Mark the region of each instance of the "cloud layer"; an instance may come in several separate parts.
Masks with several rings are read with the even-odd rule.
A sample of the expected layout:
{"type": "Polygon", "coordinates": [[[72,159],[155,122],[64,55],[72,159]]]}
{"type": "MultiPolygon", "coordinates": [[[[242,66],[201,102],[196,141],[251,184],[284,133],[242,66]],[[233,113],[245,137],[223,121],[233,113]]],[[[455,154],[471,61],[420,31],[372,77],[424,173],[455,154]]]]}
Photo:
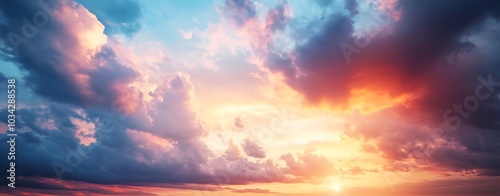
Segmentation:
{"type": "MultiPolygon", "coordinates": [[[[289,151],[288,146],[307,146],[308,142],[330,142],[317,129],[298,117],[292,125],[305,125],[284,130],[284,136],[264,143],[249,130],[261,125],[238,115],[229,117],[231,135],[214,131],[212,125],[218,122],[205,122],[200,118],[197,87],[207,87],[202,81],[191,78],[208,73],[216,73],[219,66],[193,68],[165,57],[167,52],[175,58],[176,51],[158,50],[159,54],[140,55],[133,51],[160,45],[135,44],[149,34],[140,34],[146,12],[138,1],[114,1],[100,2],[61,0],[43,1],[5,1],[0,3],[0,40],[7,46],[0,49],[2,61],[14,64],[21,72],[19,80],[37,103],[21,105],[17,110],[18,148],[18,175],[27,182],[20,187],[48,194],[47,189],[63,192],[75,186],[84,186],[74,190],[103,194],[148,194],[134,189],[139,186],[247,193],[274,193],[267,189],[223,187],[227,185],[246,185],[254,183],[319,183],[332,176],[348,177],[378,173],[422,171],[448,176],[454,173],[473,176],[500,176],[500,60],[494,52],[500,50],[499,33],[500,2],[492,0],[478,1],[365,1],[347,0],[339,4],[332,1],[316,1],[319,17],[312,19],[295,18],[292,2],[282,1],[270,5],[249,0],[225,0],[213,8],[220,12],[218,24],[206,23],[207,35],[216,37],[207,49],[207,56],[216,60],[205,64],[221,61],[214,50],[226,46],[240,61],[256,66],[248,76],[271,84],[271,91],[290,89],[305,117],[319,108],[325,110],[332,124],[345,120],[345,128],[325,126],[328,133],[339,133],[339,140],[360,142],[359,153],[377,157],[377,169],[349,164],[349,169],[339,169],[336,152],[326,155],[311,148],[289,151]],[[301,135],[292,141],[277,141],[300,129],[301,135]],[[126,51],[125,44],[138,46],[126,51]],[[114,190],[103,187],[124,186],[114,190]],[[236,42],[220,46],[219,42],[236,42]]],[[[200,38],[200,29],[193,29],[184,41],[195,41],[200,38]]],[[[219,83],[230,83],[241,75],[222,76],[219,83]]],[[[223,110],[246,110],[234,105],[220,110],[207,112],[216,116],[223,110]]],[[[251,112],[265,115],[258,105],[251,112]]],[[[0,115],[7,116],[8,108],[0,108],[0,115]]],[[[409,183],[406,188],[424,186],[409,183]]],[[[6,128],[7,120],[2,119],[0,125],[6,128]]],[[[445,182],[436,181],[432,183],[448,186],[445,182]]],[[[285,98],[278,96],[278,102],[286,102],[285,98]]],[[[7,80],[1,72],[0,82],[7,80]]],[[[191,18],[197,23],[200,18],[191,18]]]]}
{"type": "Polygon", "coordinates": [[[285,82],[303,95],[312,104],[326,104],[340,111],[360,111],[378,119],[370,125],[358,127],[354,132],[362,135],[366,142],[374,141],[378,152],[393,160],[409,160],[416,151],[429,150],[421,144],[434,144],[431,162],[454,171],[467,170],[474,170],[483,175],[494,175],[500,171],[498,140],[489,138],[498,138],[499,122],[498,79],[500,75],[498,67],[500,60],[484,49],[499,48],[492,34],[482,33],[493,25],[497,25],[500,4],[494,1],[469,2],[465,1],[400,1],[394,4],[400,15],[395,19],[389,12],[380,12],[385,17],[363,20],[355,20],[355,5],[349,1],[345,4],[352,15],[334,13],[324,19],[324,24],[319,31],[297,46],[294,51],[282,57],[287,63],[279,64],[272,54],[267,64],[271,70],[277,70],[285,76],[285,82]],[[360,33],[355,30],[354,23],[372,25],[376,31],[360,33]],[[395,125],[383,125],[393,121],[402,122],[395,125]],[[438,139],[444,139],[447,145],[438,143],[438,139]],[[386,114],[395,111],[395,116],[386,114]],[[419,123],[415,127],[408,124],[419,123]],[[447,142],[454,143],[450,147],[447,142]]]}

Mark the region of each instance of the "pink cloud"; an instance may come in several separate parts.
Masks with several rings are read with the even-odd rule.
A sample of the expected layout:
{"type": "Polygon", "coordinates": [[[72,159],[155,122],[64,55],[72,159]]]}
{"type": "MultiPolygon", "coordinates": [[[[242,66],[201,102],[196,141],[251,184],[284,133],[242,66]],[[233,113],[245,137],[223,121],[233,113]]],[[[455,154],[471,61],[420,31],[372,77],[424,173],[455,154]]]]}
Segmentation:
{"type": "Polygon", "coordinates": [[[245,139],[242,145],[244,152],[249,156],[257,158],[264,158],[266,157],[266,153],[262,147],[257,143],[256,142],[249,139],[245,139]]]}
{"type": "Polygon", "coordinates": [[[95,142],[96,140],[94,136],[95,130],[95,125],[91,122],[89,122],[75,118],[70,118],[71,121],[77,128],[74,136],[80,140],[80,144],[88,146],[91,143],[95,142]]]}
{"type": "Polygon", "coordinates": [[[295,176],[299,179],[310,179],[316,177],[322,177],[334,174],[335,170],[333,166],[324,156],[314,154],[312,150],[307,150],[301,154],[297,154],[296,157],[290,153],[283,155],[280,157],[286,164],[286,168],[284,168],[284,173],[291,174],[295,176]]]}

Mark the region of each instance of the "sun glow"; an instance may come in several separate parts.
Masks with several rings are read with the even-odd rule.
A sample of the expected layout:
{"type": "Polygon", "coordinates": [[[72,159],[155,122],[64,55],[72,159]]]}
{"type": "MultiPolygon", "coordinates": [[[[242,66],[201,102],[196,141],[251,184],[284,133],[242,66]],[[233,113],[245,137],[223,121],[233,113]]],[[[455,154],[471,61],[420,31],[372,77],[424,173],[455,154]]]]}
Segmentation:
{"type": "Polygon", "coordinates": [[[334,184],[332,188],[335,192],[340,192],[341,190],[341,185],[339,184],[334,184]]]}

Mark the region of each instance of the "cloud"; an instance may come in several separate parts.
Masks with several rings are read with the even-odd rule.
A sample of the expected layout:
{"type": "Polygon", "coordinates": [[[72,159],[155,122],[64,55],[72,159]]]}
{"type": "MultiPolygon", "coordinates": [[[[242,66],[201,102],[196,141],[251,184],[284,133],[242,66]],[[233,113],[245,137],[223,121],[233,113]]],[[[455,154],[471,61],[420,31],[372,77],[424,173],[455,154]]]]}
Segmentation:
{"type": "Polygon", "coordinates": [[[355,128],[346,132],[348,136],[360,139],[366,145],[362,148],[363,152],[378,154],[385,158],[387,162],[383,168],[387,171],[409,172],[424,171],[447,172],[456,172],[465,174],[469,174],[489,176],[498,176],[500,170],[498,150],[499,150],[498,139],[499,132],[495,130],[481,128],[470,126],[464,126],[454,130],[446,127],[429,125],[427,121],[408,119],[406,115],[397,112],[393,109],[387,109],[367,116],[359,116],[352,119],[356,124],[355,128]]]}
{"type": "Polygon", "coordinates": [[[329,175],[334,173],[334,169],[332,164],[323,156],[314,154],[312,150],[307,150],[301,154],[297,154],[297,157],[290,153],[283,155],[280,157],[286,164],[285,173],[294,175],[303,180],[308,179],[315,177],[320,177],[329,175]]]}
{"type": "Polygon", "coordinates": [[[226,152],[221,156],[217,156],[213,161],[209,162],[209,167],[211,171],[211,179],[210,183],[214,183],[218,185],[225,184],[248,184],[254,182],[264,183],[266,182],[299,183],[312,182],[330,175],[334,174],[335,170],[332,165],[324,156],[313,153],[313,151],[307,151],[294,155],[290,153],[286,154],[280,156],[279,160],[275,160],[271,158],[264,159],[262,158],[256,161],[249,160],[247,157],[243,156],[241,150],[230,140],[226,152]],[[283,166],[280,162],[284,162],[283,166]]]}
{"type": "Polygon", "coordinates": [[[273,193],[270,190],[266,189],[261,189],[255,188],[257,189],[238,189],[232,190],[232,192],[237,193],[273,193]]]}
{"type": "Polygon", "coordinates": [[[160,136],[168,138],[172,138],[178,140],[186,140],[191,138],[195,138],[204,133],[200,123],[196,119],[196,115],[192,110],[192,103],[194,87],[189,80],[189,75],[178,72],[170,75],[164,79],[151,95],[152,95],[153,99],[149,106],[147,106],[147,113],[150,114],[151,126],[142,128],[143,129],[160,136]]]}
{"type": "Polygon", "coordinates": [[[287,1],[281,1],[283,2],[279,4],[267,12],[265,21],[266,25],[266,28],[270,29],[271,31],[282,30],[283,30],[288,23],[290,19],[292,13],[287,1]]]}
{"type": "MultiPolygon", "coordinates": [[[[408,196],[431,195],[453,195],[460,196],[477,195],[494,196],[499,191],[497,186],[494,184],[499,180],[497,176],[496,178],[483,178],[481,179],[475,178],[453,179],[429,180],[421,182],[401,183],[395,184],[389,187],[385,186],[381,187],[347,187],[342,189],[342,195],[349,196],[381,195],[394,196],[404,195],[408,196]]],[[[333,192],[323,191],[319,191],[313,194],[307,194],[312,196],[331,195],[333,192]]]]}
{"type": "Polygon", "coordinates": [[[84,145],[88,145],[93,142],[95,142],[94,133],[94,131],[95,127],[93,123],[85,122],[85,121],[74,118],[70,118],[70,120],[73,124],[77,126],[77,129],[76,136],[80,141],[80,143],[84,145]]]}
{"type": "Polygon", "coordinates": [[[226,10],[226,14],[228,18],[232,19],[233,22],[238,26],[242,26],[246,24],[248,20],[255,19],[257,16],[255,5],[253,1],[249,0],[225,0],[224,3],[224,9],[226,10]]]}
{"type": "Polygon", "coordinates": [[[379,171],[376,169],[368,169],[362,168],[358,166],[353,166],[355,167],[352,167],[344,171],[341,172],[349,175],[363,175],[367,172],[375,172],[375,173],[379,171]]]}
{"type": "Polygon", "coordinates": [[[235,118],[234,122],[234,126],[238,129],[243,129],[245,126],[242,120],[240,119],[242,118],[237,117],[239,118],[235,118]]]}
{"type": "MultiPolygon", "coordinates": [[[[65,181],[83,182],[97,184],[115,185],[119,184],[136,185],[146,184],[154,186],[166,183],[176,184],[183,183],[216,185],[235,184],[246,184],[256,182],[293,182],[306,180],[311,175],[318,177],[314,172],[308,173],[303,169],[315,166],[314,161],[323,165],[324,157],[307,153],[292,161],[294,169],[281,166],[271,158],[254,161],[248,159],[235,143],[229,142],[227,150],[224,155],[216,155],[199,139],[205,130],[199,126],[196,117],[189,108],[192,88],[186,75],[174,73],[165,78],[164,83],[152,93],[155,100],[148,102],[143,102],[145,110],[134,110],[128,114],[96,108],[82,108],[75,106],[47,101],[43,107],[19,108],[17,112],[18,121],[16,128],[22,132],[18,134],[17,142],[24,144],[16,148],[19,176],[26,177],[56,179],[60,177],[65,181]],[[160,113],[165,107],[170,113],[160,113]],[[32,162],[37,162],[37,167],[31,166],[32,162]],[[143,120],[143,116],[150,120],[143,120]],[[300,175],[299,179],[293,175],[300,175]]],[[[255,156],[261,157],[262,153],[251,141],[244,145],[244,150],[255,150],[255,156]]],[[[7,108],[2,108],[0,114],[7,114],[7,108]]],[[[3,124],[7,123],[4,118],[3,124]]]]}
{"type": "Polygon", "coordinates": [[[142,11],[141,6],[138,1],[132,0],[124,0],[126,1],[117,0],[101,2],[98,2],[86,0],[77,0],[91,12],[96,15],[100,22],[106,27],[104,32],[108,35],[119,34],[124,34],[128,37],[131,37],[141,30],[142,25],[141,23],[142,11]]]}
{"type": "MultiPolygon", "coordinates": [[[[26,74],[24,80],[39,98],[45,98],[43,106],[30,106],[18,109],[18,128],[23,132],[18,134],[18,142],[25,144],[16,149],[19,154],[18,175],[27,177],[60,178],[75,181],[103,184],[170,183],[187,183],[216,184],[212,174],[228,171],[224,168],[219,170],[212,166],[217,162],[227,166],[230,161],[233,165],[243,164],[236,168],[259,172],[236,173],[233,181],[224,183],[247,183],[257,181],[275,181],[284,178],[273,162],[258,163],[249,161],[237,154],[217,158],[200,139],[206,132],[193,109],[194,88],[187,74],[179,72],[167,73],[157,73],[161,77],[153,78],[145,72],[136,71],[137,65],[124,64],[115,56],[115,45],[106,43],[108,38],[104,33],[104,27],[96,17],[81,5],[70,1],[54,1],[55,5],[47,15],[54,14],[45,26],[38,28],[37,35],[30,39],[28,43],[2,48],[2,57],[17,64],[26,74]],[[142,89],[135,88],[138,83],[152,88],[142,89]],[[36,168],[27,163],[38,163],[36,168]]],[[[44,10],[39,5],[27,2],[5,2],[1,7],[6,22],[1,24],[2,32],[12,32],[23,35],[22,18],[44,10]]],[[[8,35],[1,34],[2,40],[9,40],[8,35]]],[[[7,109],[3,108],[0,113],[7,114],[7,109]]]]}
{"type": "MultiPolygon", "coordinates": [[[[238,29],[238,34],[245,42],[251,52],[258,57],[266,54],[272,50],[273,39],[278,32],[283,31],[288,24],[292,15],[292,11],[287,1],[283,1],[266,11],[262,21],[259,17],[252,15],[247,17],[243,17],[239,15],[228,15],[224,16],[230,21],[236,21],[236,26],[238,29]]],[[[253,2],[250,1],[228,0],[222,9],[231,11],[232,10],[255,10],[255,6],[253,2]]],[[[240,14],[246,12],[239,12],[240,14]]]]}
{"type": "Polygon", "coordinates": [[[500,146],[497,139],[500,134],[497,130],[484,129],[473,127],[463,127],[465,128],[447,132],[447,138],[458,143],[458,146],[438,146],[429,157],[429,161],[443,167],[449,168],[451,171],[455,171],[480,175],[485,176],[500,176],[500,157],[498,153],[500,149],[500,146]]]}
{"type": "Polygon", "coordinates": [[[85,183],[72,181],[62,181],[46,178],[37,178],[23,177],[20,179],[24,182],[18,186],[14,190],[10,189],[0,189],[0,192],[19,195],[24,194],[50,194],[67,195],[90,194],[113,195],[121,194],[132,195],[157,195],[146,191],[141,191],[134,187],[106,187],[99,185],[85,183]]]}
{"type": "MultiPolygon", "coordinates": [[[[381,5],[376,12],[388,19],[373,19],[374,28],[367,32],[357,32],[355,25],[364,23],[354,16],[335,13],[331,14],[320,22],[314,21],[319,30],[308,37],[303,38],[292,52],[274,54],[268,52],[266,66],[271,70],[282,74],[286,83],[304,96],[307,102],[312,105],[328,105],[337,112],[349,115],[358,111],[364,116],[373,120],[368,127],[361,123],[353,132],[361,135],[364,142],[373,144],[369,151],[379,153],[390,161],[402,161],[411,166],[416,156],[432,151],[441,155],[426,155],[436,167],[454,171],[476,170],[479,175],[497,175],[500,168],[495,162],[500,156],[496,153],[484,149],[497,150],[498,139],[489,139],[498,137],[499,122],[496,117],[500,115],[498,91],[492,89],[486,90],[485,83],[494,84],[500,74],[497,65],[500,61],[486,50],[500,46],[491,35],[482,32],[487,28],[498,25],[498,19],[500,4],[494,1],[473,2],[463,1],[400,1],[391,3],[391,9],[396,9],[398,16],[394,16],[392,10],[381,5]],[[450,118],[459,118],[461,127],[453,131],[448,122],[450,118]],[[488,98],[479,100],[475,94],[478,88],[482,88],[480,93],[488,94],[488,98]],[[450,61],[450,55],[458,58],[450,61]],[[449,115],[445,115],[449,109],[449,115]]],[[[347,3],[348,10],[352,8],[352,4],[347,3]]],[[[495,35],[499,31],[490,29],[495,35]]]]}
{"type": "Polygon", "coordinates": [[[107,36],[103,34],[104,27],[93,14],[81,5],[68,1],[48,1],[49,7],[45,9],[46,5],[27,2],[2,2],[2,12],[6,22],[1,25],[2,31],[10,33],[0,35],[3,41],[11,44],[7,47],[2,49],[2,54],[7,61],[11,61],[19,66],[26,74],[24,79],[28,86],[37,94],[54,101],[78,105],[86,107],[93,106],[108,106],[125,92],[120,90],[138,75],[128,67],[117,62],[113,50],[105,45],[107,41],[107,36]],[[36,20],[30,21],[32,17],[40,15],[36,20]],[[45,15],[45,21],[37,21],[43,19],[45,15]]]}
{"type": "MultiPolygon", "coordinates": [[[[206,133],[193,108],[194,88],[187,74],[179,72],[169,73],[155,73],[162,76],[154,79],[145,72],[136,71],[137,65],[124,64],[116,57],[114,45],[106,43],[108,38],[104,33],[104,27],[96,17],[81,5],[70,1],[57,1],[57,5],[49,14],[54,14],[46,25],[38,29],[37,35],[16,49],[14,44],[2,51],[3,57],[17,64],[26,74],[24,80],[39,98],[47,98],[42,102],[45,106],[30,106],[18,109],[18,120],[17,128],[23,131],[18,134],[18,142],[25,144],[17,148],[19,176],[53,179],[60,178],[65,180],[101,184],[178,183],[218,184],[244,184],[254,182],[265,182],[286,181],[285,177],[276,163],[269,159],[261,162],[250,161],[241,155],[237,146],[232,144],[224,156],[215,156],[200,139],[206,133]],[[218,175],[230,175],[231,180],[222,182],[215,180],[218,175]],[[153,88],[137,89],[134,85],[146,83],[153,88]],[[37,167],[28,164],[37,162],[37,167]]],[[[22,34],[22,17],[32,15],[41,9],[38,5],[23,2],[9,3],[1,5],[6,21],[2,26],[4,30],[22,34]],[[12,7],[19,11],[13,11],[12,7]]],[[[7,114],[7,109],[3,108],[0,113],[7,114]]],[[[9,40],[8,35],[2,35],[4,40],[9,40]]],[[[257,150],[255,156],[261,156],[261,152],[257,150]]]]}
{"type": "Polygon", "coordinates": [[[263,148],[256,143],[256,142],[249,139],[245,139],[242,145],[244,152],[249,156],[257,158],[265,158],[266,154],[263,148]]]}
{"type": "Polygon", "coordinates": [[[350,15],[354,15],[358,14],[358,9],[357,0],[345,0],[345,4],[346,4],[345,6],[348,11],[352,14],[350,15]]]}
{"type": "MultiPolygon", "coordinates": [[[[315,104],[325,102],[335,107],[348,109],[354,107],[368,111],[379,109],[368,105],[360,105],[357,103],[378,100],[380,107],[389,107],[410,98],[419,98],[420,93],[429,94],[433,92],[425,92],[430,86],[428,81],[433,81],[435,87],[450,81],[451,77],[456,78],[468,78],[467,82],[476,77],[465,74],[471,71],[455,69],[451,66],[445,67],[441,66],[442,59],[452,51],[460,51],[464,44],[463,37],[474,31],[470,28],[481,28],[480,24],[489,16],[494,15],[496,3],[486,2],[474,4],[477,8],[473,12],[467,2],[434,3],[426,2],[404,2],[398,7],[402,13],[401,18],[389,26],[386,33],[369,32],[364,41],[358,38],[353,26],[356,21],[352,17],[334,13],[324,19],[324,23],[318,32],[309,38],[300,41],[305,44],[298,45],[293,52],[283,55],[282,59],[291,59],[280,66],[271,57],[267,64],[271,70],[280,71],[286,76],[285,81],[293,88],[302,93],[309,102],[315,104]],[[422,15],[422,10],[432,7],[430,15],[422,15]],[[454,9],[442,17],[443,9],[449,9],[449,5],[454,9]],[[457,17],[462,18],[463,23],[450,23],[457,17]],[[448,78],[444,81],[440,81],[444,77],[448,78]]],[[[492,65],[477,65],[492,71],[492,65]]],[[[448,92],[453,94],[447,96],[443,93],[443,98],[453,96],[461,92],[448,92]]],[[[380,26],[383,21],[370,21],[380,26]]],[[[455,81],[463,84],[465,81],[455,81]]]]}
{"type": "MultiPolygon", "coordinates": [[[[3,83],[7,83],[8,78],[6,78],[1,72],[0,75],[0,82],[3,83]]],[[[0,89],[1,91],[6,92],[7,90],[7,86],[2,86],[4,87],[0,87],[0,89]]]]}
{"type": "MultiPolygon", "coordinates": [[[[27,40],[17,44],[12,41],[12,34],[1,34],[1,40],[11,45],[1,51],[1,57],[14,63],[26,73],[24,80],[41,101],[42,106],[26,106],[18,109],[19,147],[19,176],[51,181],[64,171],[63,179],[75,184],[82,182],[113,185],[139,185],[180,187],[199,190],[202,184],[208,184],[211,190],[221,190],[217,185],[277,182],[312,182],[339,172],[325,156],[309,151],[297,154],[288,153],[275,160],[254,140],[246,139],[241,143],[225,142],[226,151],[218,156],[202,140],[208,131],[197,115],[194,105],[195,89],[189,74],[181,72],[165,73],[158,71],[158,79],[141,69],[148,66],[116,58],[117,46],[109,43],[109,35],[119,33],[132,35],[140,29],[141,10],[136,2],[110,2],[100,5],[87,2],[88,8],[70,1],[62,0],[48,13],[37,4],[22,2],[3,2],[0,7],[5,22],[0,24],[2,32],[12,32],[27,40]],[[36,35],[28,39],[23,31],[27,24],[23,18],[31,19],[39,10],[50,16],[46,25],[37,25],[36,35]],[[104,13],[108,6],[117,7],[116,12],[104,13]],[[131,16],[116,14],[121,10],[130,10],[131,16]]],[[[364,141],[363,152],[379,154],[385,159],[384,171],[431,170],[441,172],[457,172],[491,176],[500,175],[499,121],[498,92],[485,87],[479,76],[500,75],[496,65],[498,59],[490,54],[483,54],[482,47],[500,48],[492,37],[478,33],[492,21],[497,24],[499,5],[493,1],[466,3],[458,1],[448,2],[404,1],[396,5],[400,14],[390,25],[381,27],[382,32],[369,32],[370,42],[364,46],[360,42],[355,26],[358,21],[352,17],[362,10],[355,0],[345,3],[351,15],[335,13],[323,18],[317,31],[301,40],[289,51],[279,51],[275,46],[277,37],[293,25],[290,6],[285,0],[265,12],[262,18],[257,16],[256,5],[251,1],[227,1],[223,4],[228,11],[225,16],[233,22],[239,34],[249,45],[251,56],[263,61],[271,72],[281,74],[286,84],[303,95],[310,105],[325,103],[337,109],[352,111],[354,127],[345,131],[344,135],[364,141]],[[490,93],[490,99],[481,100],[477,108],[465,117],[454,109],[454,104],[466,104],[467,97],[474,94],[478,85],[483,85],[483,93],[490,93]],[[451,108],[454,116],[461,116],[462,125],[453,131],[443,119],[443,113],[451,108]],[[450,55],[458,57],[458,62],[445,62],[450,55]],[[345,51],[347,45],[352,52],[347,59],[345,51]]],[[[340,173],[355,175],[379,171],[356,166],[340,173]]],[[[239,117],[228,123],[240,129],[249,128],[239,117]]],[[[83,188],[78,190],[107,194],[116,194],[98,189],[83,188]]],[[[237,189],[233,192],[270,192],[263,189],[237,189]]],[[[29,187],[46,186],[43,182],[33,182],[29,187]]],[[[58,185],[49,187],[55,189],[66,189],[70,186],[58,185]]],[[[0,112],[4,116],[8,113],[4,107],[0,112]]],[[[381,9],[382,15],[393,16],[381,9]]]]}
{"type": "MultiPolygon", "coordinates": [[[[210,153],[205,145],[195,138],[179,141],[160,139],[162,138],[135,131],[127,131],[125,125],[120,118],[112,119],[108,117],[109,113],[104,112],[86,112],[64,105],[52,104],[49,108],[23,109],[18,109],[17,113],[19,121],[16,126],[22,132],[18,134],[16,141],[25,144],[16,148],[16,156],[18,175],[28,177],[62,178],[66,180],[70,180],[103,184],[115,184],[149,182],[186,182],[190,181],[198,183],[209,183],[209,176],[203,174],[200,169],[201,165],[205,164],[210,153]],[[79,135],[82,124],[92,124],[95,128],[95,140],[86,145],[82,144],[79,135]],[[57,129],[46,130],[35,122],[41,122],[44,116],[51,116],[57,129]],[[32,166],[33,161],[38,163],[37,167],[32,166]],[[105,167],[105,171],[99,171],[105,167]],[[125,169],[128,173],[122,173],[125,169]]],[[[5,107],[0,113],[7,113],[5,107]]],[[[2,136],[4,140],[6,136],[2,136]]]]}

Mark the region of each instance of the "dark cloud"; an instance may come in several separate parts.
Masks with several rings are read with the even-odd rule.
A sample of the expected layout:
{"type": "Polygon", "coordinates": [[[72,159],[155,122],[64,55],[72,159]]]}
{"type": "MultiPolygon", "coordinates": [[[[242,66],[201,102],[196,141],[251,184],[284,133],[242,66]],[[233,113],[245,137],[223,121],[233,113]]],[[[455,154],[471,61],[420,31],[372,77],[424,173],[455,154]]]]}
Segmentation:
{"type": "Polygon", "coordinates": [[[345,6],[348,11],[352,14],[350,15],[356,15],[358,13],[358,9],[357,0],[345,0],[345,6]]]}
{"type": "MultiPolygon", "coordinates": [[[[151,148],[141,148],[136,142],[150,142],[152,141],[134,140],[134,135],[129,134],[117,119],[113,119],[112,126],[105,125],[107,117],[102,114],[83,115],[66,106],[50,105],[50,109],[21,109],[17,110],[18,120],[16,127],[20,132],[15,140],[20,145],[16,146],[16,167],[18,176],[33,177],[58,178],[58,172],[63,179],[104,184],[116,184],[146,182],[185,182],[210,183],[209,175],[199,178],[204,175],[199,171],[195,171],[199,164],[206,164],[206,156],[210,152],[198,152],[202,149],[207,149],[197,140],[177,142],[173,148],[167,152],[156,152],[155,145],[151,148]],[[75,134],[78,128],[70,118],[75,118],[96,124],[96,142],[86,146],[82,145],[75,134]],[[56,127],[55,129],[47,129],[40,126],[46,116],[50,116],[56,127]],[[166,160],[160,160],[153,153],[162,153],[166,160]],[[154,158],[159,162],[143,162],[154,158]],[[144,156],[145,160],[137,159],[144,156]]],[[[6,113],[6,109],[2,109],[1,113],[6,113]]],[[[2,148],[2,152],[7,153],[6,149],[2,148]]],[[[1,159],[7,166],[6,159],[1,159]]],[[[5,134],[1,139],[6,140],[5,134]]]]}
{"type": "Polygon", "coordinates": [[[460,129],[447,132],[447,138],[460,144],[464,149],[458,149],[452,146],[443,146],[437,147],[429,157],[429,161],[432,163],[436,163],[440,166],[443,166],[449,168],[453,171],[466,172],[486,176],[500,176],[500,143],[498,139],[500,136],[500,131],[496,130],[484,129],[466,126],[460,129]]]}
{"type": "Polygon", "coordinates": [[[116,34],[124,34],[129,37],[131,37],[139,31],[142,27],[140,19],[141,19],[143,13],[142,12],[141,6],[138,1],[134,0],[116,0],[100,2],[93,1],[87,0],[78,0],[78,2],[85,6],[89,11],[96,15],[99,20],[106,26],[105,33],[109,35],[116,34]]]}
{"type": "MultiPolygon", "coordinates": [[[[16,129],[18,132],[16,139],[16,153],[16,174],[20,176],[27,176],[38,175],[42,176],[53,177],[54,173],[51,166],[52,161],[64,156],[66,148],[75,149],[78,145],[78,139],[74,137],[75,130],[76,126],[70,122],[69,118],[74,117],[78,117],[77,113],[64,109],[57,105],[53,105],[52,109],[42,109],[38,110],[30,109],[18,109],[16,112],[17,118],[16,129]],[[58,128],[53,130],[48,130],[33,123],[43,120],[43,116],[39,119],[37,118],[43,115],[51,115],[55,119],[55,123],[58,128]],[[37,163],[35,166],[33,163],[37,163]]],[[[1,114],[7,114],[7,109],[3,107],[1,114]]],[[[2,164],[7,165],[7,159],[2,159],[2,164]]],[[[6,153],[7,149],[2,148],[2,153],[6,153]]],[[[8,140],[5,134],[1,139],[8,140]]]]}
{"type": "Polygon", "coordinates": [[[118,62],[111,48],[92,43],[98,39],[105,39],[98,22],[91,17],[82,6],[69,1],[57,1],[46,1],[50,8],[44,9],[44,5],[29,1],[3,2],[0,8],[5,21],[0,26],[2,33],[0,38],[10,46],[2,49],[1,53],[5,60],[10,61],[18,65],[20,69],[26,73],[24,80],[29,87],[37,94],[54,101],[84,106],[108,106],[125,92],[117,90],[137,76],[134,71],[118,62]],[[81,14],[68,17],[58,17],[65,12],[69,12],[78,12],[81,14]],[[85,40],[80,33],[95,33],[91,40],[85,40]],[[35,20],[41,20],[37,22],[30,16],[40,16],[35,20]],[[46,21],[41,23],[42,15],[46,17],[46,21]],[[85,23],[86,27],[78,26],[85,23]]]}
{"type": "MultiPolygon", "coordinates": [[[[422,1],[396,1],[395,11],[398,15],[381,11],[383,16],[392,18],[389,23],[376,19],[371,20],[380,31],[368,32],[368,36],[360,37],[355,34],[353,26],[355,22],[354,17],[338,14],[332,14],[321,23],[314,23],[323,25],[318,32],[302,40],[292,53],[277,55],[273,53],[268,54],[268,66],[271,71],[282,72],[288,85],[304,95],[307,101],[312,104],[327,103],[335,108],[348,109],[353,105],[373,106],[399,112],[392,118],[383,118],[369,126],[357,130],[367,142],[371,141],[377,143],[369,150],[380,152],[390,160],[408,160],[421,153],[430,150],[440,155],[427,155],[433,164],[455,171],[468,170],[475,170],[482,175],[497,175],[500,170],[498,148],[500,124],[500,104],[497,87],[500,75],[500,59],[488,51],[495,51],[500,48],[500,44],[494,39],[500,32],[491,26],[499,26],[500,3],[496,1],[422,1]],[[436,134],[450,142],[457,142],[459,147],[453,148],[431,146],[435,141],[436,134]],[[416,125],[400,125],[380,126],[380,122],[398,120],[416,125]],[[479,99],[475,93],[479,87],[481,94],[489,96],[479,99]],[[422,130],[422,127],[432,127],[431,131],[422,130]],[[461,123],[449,123],[451,118],[461,123]],[[449,126],[459,124],[453,131],[449,126]],[[444,115],[449,109],[452,114],[444,115]],[[380,102],[386,98],[387,102],[380,102]]],[[[355,11],[356,6],[355,1],[347,1],[346,5],[349,10],[355,11]]],[[[388,111],[380,111],[371,117],[378,115],[384,116],[388,111]]]]}
{"type": "MultiPolygon", "coordinates": [[[[344,104],[350,98],[352,88],[365,88],[372,91],[385,91],[392,97],[413,92],[426,85],[427,81],[440,74],[439,69],[449,74],[445,75],[456,74],[458,68],[450,66],[446,67],[440,66],[439,63],[449,52],[463,49],[460,38],[474,31],[470,28],[478,28],[482,21],[497,9],[498,5],[493,1],[487,1],[475,3],[464,1],[441,2],[419,1],[404,1],[400,6],[401,18],[393,24],[393,33],[372,35],[366,47],[361,48],[358,40],[353,34],[353,21],[349,16],[334,14],[327,18],[321,30],[316,34],[297,47],[295,53],[289,54],[296,58],[295,62],[289,63],[288,67],[280,66],[281,70],[285,73],[290,86],[303,93],[309,101],[314,102],[325,100],[335,104],[344,104]],[[348,45],[353,47],[352,54],[345,56],[342,50],[348,45]],[[299,75],[293,75],[288,71],[294,67],[298,68],[299,75]]],[[[275,69],[277,64],[270,61],[269,66],[275,69]]],[[[483,65],[485,70],[492,70],[491,66],[483,65]]],[[[473,75],[469,70],[461,70],[465,73],[473,75]]],[[[466,46],[470,49],[470,43],[466,46]]]]}
{"type": "Polygon", "coordinates": [[[1,72],[0,74],[0,82],[4,83],[8,80],[7,79],[1,72]]]}
{"type": "Polygon", "coordinates": [[[431,126],[425,122],[408,120],[406,116],[402,116],[390,109],[387,109],[368,116],[353,118],[357,123],[358,127],[351,131],[345,133],[352,137],[361,137],[368,147],[363,147],[363,151],[371,153],[379,154],[389,162],[384,166],[384,170],[398,172],[413,172],[421,170],[442,171],[456,172],[466,174],[474,174],[486,176],[499,176],[500,166],[498,163],[500,159],[500,148],[498,140],[500,134],[498,130],[487,129],[470,126],[463,126],[458,129],[454,129],[438,126],[431,126]]]}
{"type": "MultiPolygon", "coordinates": [[[[0,75],[0,83],[5,84],[7,84],[7,80],[8,80],[1,72],[0,75]]],[[[0,92],[7,92],[7,86],[5,85],[1,86],[0,87],[0,92]]]]}
{"type": "MultiPolygon", "coordinates": [[[[346,65],[343,55],[338,43],[353,41],[352,35],[353,31],[351,18],[341,15],[333,15],[331,19],[324,26],[323,31],[307,41],[307,43],[296,49],[299,57],[294,67],[294,63],[275,63],[284,61],[271,56],[274,61],[269,63],[270,69],[280,69],[286,75],[286,79],[290,86],[303,93],[312,102],[318,102],[322,99],[329,98],[336,102],[344,101],[341,98],[348,96],[348,89],[350,78],[349,74],[352,68],[346,65]],[[304,73],[301,75],[295,74],[298,72],[304,73]]],[[[286,56],[280,58],[288,59],[292,58],[286,56]]],[[[292,62],[288,60],[283,62],[292,62]]]]}

